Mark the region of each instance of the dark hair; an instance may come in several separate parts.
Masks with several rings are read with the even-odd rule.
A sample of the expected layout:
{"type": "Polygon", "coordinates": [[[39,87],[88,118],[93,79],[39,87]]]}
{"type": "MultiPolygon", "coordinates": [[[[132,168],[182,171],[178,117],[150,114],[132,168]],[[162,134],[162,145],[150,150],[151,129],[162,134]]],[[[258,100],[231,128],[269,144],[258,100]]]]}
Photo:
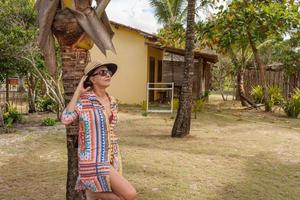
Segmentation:
{"type": "Polygon", "coordinates": [[[89,77],[86,77],[88,78],[84,81],[83,86],[86,90],[87,87],[93,87],[93,83],[89,80],[89,77]]]}
{"type": "Polygon", "coordinates": [[[85,88],[89,87],[93,87],[93,84],[90,80],[90,79],[97,68],[96,68],[92,70],[87,74],[87,77],[83,84],[84,89],[85,88]]]}
{"type": "Polygon", "coordinates": [[[83,87],[85,88],[89,87],[93,87],[93,84],[90,80],[90,79],[93,75],[95,71],[99,68],[103,67],[107,67],[105,66],[106,65],[97,67],[89,72],[87,75],[87,77],[85,81],[84,82],[83,87]]]}

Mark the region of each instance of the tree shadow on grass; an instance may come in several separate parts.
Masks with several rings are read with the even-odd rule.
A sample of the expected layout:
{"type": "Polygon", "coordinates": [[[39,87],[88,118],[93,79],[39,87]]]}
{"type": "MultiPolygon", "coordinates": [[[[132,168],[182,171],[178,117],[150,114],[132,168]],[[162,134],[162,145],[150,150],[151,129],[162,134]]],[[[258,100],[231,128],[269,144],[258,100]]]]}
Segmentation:
{"type": "Polygon", "coordinates": [[[226,200],[236,200],[234,199],[242,200],[300,200],[300,162],[294,162],[290,163],[279,160],[276,156],[269,153],[262,153],[248,159],[247,164],[245,171],[246,176],[244,180],[240,182],[227,184],[219,193],[219,199],[226,200]]]}
{"type": "MultiPolygon", "coordinates": [[[[121,139],[121,146],[133,147],[137,147],[147,149],[154,149],[158,150],[174,152],[191,154],[195,155],[199,155],[203,154],[208,155],[215,155],[238,158],[239,157],[243,157],[239,151],[236,151],[236,148],[246,148],[242,146],[235,147],[233,141],[232,143],[225,141],[222,137],[228,135],[229,138],[231,133],[223,132],[219,133],[221,137],[215,134],[203,133],[206,136],[202,136],[201,130],[199,130],[199,133],[182,138],[173,138],[166,132],[162,132],[162,130],[160,135],[158,129],[156,133],[151,130],[152,134],[146,134],[138,130],[137,130],[132,133],[121,139]]],[[[241,127],[234,127],[230,129],[230,132],[239,132],[241,127]]],[[[247,127],[248,131],[256,131],[257,127],[247,127]]],[[[242,136],[240,140],[243,140],[242,136]]]]}

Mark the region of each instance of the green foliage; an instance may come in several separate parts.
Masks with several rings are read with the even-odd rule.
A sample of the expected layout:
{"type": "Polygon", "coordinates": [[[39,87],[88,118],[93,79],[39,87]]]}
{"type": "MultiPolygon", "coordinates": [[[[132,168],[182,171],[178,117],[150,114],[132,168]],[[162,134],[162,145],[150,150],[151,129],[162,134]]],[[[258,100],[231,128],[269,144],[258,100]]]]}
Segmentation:
{"type": "Polygon", "coordinates": [[[47,96],[43,97],[40,97],[37,101],[37,107],[39,111],[46,112],[54,112],[56,111],[58,106],[57,103],[47,96]]]}
{"type": "Polygon", "coordinates": [[[28,0],[20,0],[16,1],[10,0],[0,1],[0,41],[0,83],[6,77],[21,73],[26,74],[29,68],[27,64],[20,58],[23,53],[23,50],[29,42],[33,41],[35,36],[37,32],[36,21],[36,14],[34,11],[34,1],[28,0]]]}
{"type": "Polygon", "coordinates": [[[205,100],[203,99],[197,99],[195,102],[194,107],[194,111],[197,112],[201,112],[203,109],[205,104],[205,100]]]}
{"type": "Polygon", "coordinates": [[[269,90],[268,93],[269,91],[270,100],[272,105],[281,105],[281,103],[282,103],[284,99],[282,94],[282,90],[277,86],[271,86],[267,89],[269,90]]]}
{"type": "Polygon", "coordinates": [[[178,110],[179,104],[179,99],[178,98],[174,98],[173,101],[173,110],[178,110]]]}
{"type": "Polygon", "coordinates": [[[197,113],[202,112],[203,109],[205,104],[205,99],[199,98],[201,99],[196,99],[193,104],[193,109],[192,109],[194,113],[195,119],[197,118],[197,113]]]}
{"type": "Polygon", "coordinates": [[[270,97],[270,99],[268,102],[264,102],[263,97],[263,90],[262,86],[258,85],[254,86],[253,86],[251,91],[251,95],[256,103],[264,103],[268,105],[271,109],[274,105],[281,105],[284,99],[282,94],[282,90],[277,86],[272,86],[268,87],[268,93],[270,97]]]}
{"type": "Polygon", "coordinates": [[[164,26],[168,26],[175,23],[182,23],[185,18],[187,12],[186,7],[185,0],[150,0],[151,5],[154,9],[155,17],[157,18],[158,22],[164,25],[164,26]]]}
{"type": "Polygon", "coordinates": [[[4,113],[3,116],[4,122],[7,127],[12,127],[13,123],[20,122],[22,119],[22,115],[18,112],[16,108],[11,105],[8,105],[7,109],[4,113]]]}
{"type": "Polygon", "coordinates": [[[48,117],[43,119],[41,124],[44,126],[54,126],[56,123],[56,119],[55,119],[48,117]]]}
{"type": "MultiPolygon", "coordinates": [[[[231,0],[227,7],[221,6],[218,8],[219,12],[207,23],[206,28],[204,26],[205,37],[208,42],[208,46],[212,47],[216,47],[217,52],[229,55],[232,59],[233,64],[242,68],[251,57],[250,56],[245,56],[251,40],[251,45],[252,53],[257,53],[256,56],[262,58],[261,51],[255,51],[258,47],[261,44],[272,38],[283,39],[284,34],[294,32],[299,30],[300,19],[298,11],[299,11],[299,2],[293,1],[278,1],[266,0],[262,1],[252,0],[247,1],[241,0],[231,0]],[[241,50],[242,54],[235,53],[241,50]]],[[[288,48],[283,54],[278,51],[280,55],[285,55],[278,60],[284,63],[291,68],[299,67],[299,56],[297,56],[296,48],[288,48]]],[[[255,101],[261,102],[260,98],[255,101]]],[[[201,32],[196,34],[203,34],[203,31],[201,32]]],[[[260,60],[264,62],[261,58],[260,60]]]]}
{"type": "Polygon", "coordinates": [[[225,94],[229,94],[232,89],[233,85],[234,77],[231,75],[234,73],[234,69],[232,64],[231,64],[230,60],[220,56],[219,61],[212,69],[212,86],[214,90],[216,90],[221,93],[223,100],[227,100],[227,95],[225,94]]]}
{"type": "Polygon", "coordinates": [[[147,102],[146,101],[142,101],[141,106],[141,110],[145,112],[147,111],[147,102]]]}
{"type": "Polygon", "coordinates": [[[274,44],[273,45],[269,50],[269,52],[271,48],[272,52],[272,56],[273,56],[275,61],[278,62],[282,63],[286,72],[291,75],[296,73],[300,73],[300,43],[293,41],[297,38],[291,38],[291,39],[278,42],[274,44]]]}
{"type": "Polygon", "coordinates": [[[263,88],[259,85],[255,85],[257,86],[253,86],[251,90],[251,93],[250,93],[253,98],[256,104],[257,103],[263,103],[263,88]]]}
{"type": "Polygon", "coordinates": [[[160,42],[165,46],[179,48],[184,48],[185,46],[185,29],[181,23],[174,23],[159,30],[159,33],[156,35],[160,38],[160,42]]]}
{"type": "Polygon", "coordinates": [[[145,117],[148,115],[147,110],[147,102],[145,101],[144,100],[141,104],[142,116],[146,116],[145,117]]]}
{"type": "Polygon", "coordinates": [[[297,118],[299,116],[300,112],[300,88],[296,89],[292,96],[292,98],[283,105],[283,108],[288,117],[295,118],[297,118]]]}

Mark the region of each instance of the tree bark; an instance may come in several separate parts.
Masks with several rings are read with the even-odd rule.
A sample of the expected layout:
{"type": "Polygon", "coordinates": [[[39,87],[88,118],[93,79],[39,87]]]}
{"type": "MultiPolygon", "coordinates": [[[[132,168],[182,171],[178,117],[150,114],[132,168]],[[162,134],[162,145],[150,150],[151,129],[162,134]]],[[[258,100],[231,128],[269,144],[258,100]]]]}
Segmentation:
{"type": "MultiPolygon", "coordinates": [[[[67,105],[72,97],[77,84],[82,76],[85,65],[85,60],[80,66],[79,58],[77,53],[77,49],[72,48],[72,44],[76,42],[83,32],[76,20],[74,16],[67,10],[61,10],[57,12],[53,26],[53,31],[60,45],[61,49],[62,66],[63,74],[63,81],[65,105],[67,105]],[[73,32],[68,32],[68,29],[72,30],[73,32]]],[[[74,122],[72,125],[66,126],[66,132],[68,159],[67,184],[66,182],[66,200],[81,200],[85,198],[82,192],[79,193],[75,191],[76,180],[78,175],[78,157],[77,153],[78,149],[78,122],[74,122]]]]}
{"type": "Polygon", "coordinates": [[[3,115],[3,111],[1,105],[0,106],[0,127],[4,127],[4,122],[3,115]]]}
{"type": "Polygon", "coordinates": [[[22,93],[26,91],[25,89],[24,82],[24,76],[22,75],[20,76],[19,77],[19,85],[17,91],[22,93]]]}
{"type": "Polygon", "coordinates": [[[9,80],[7,76],[6,81],[6,86],[5,84],[6,88],[6,109],[9,104],[9,80]]]}
{"type": "Polygon", "coordinates": [[[244,82],[244,69],[241,67],[240,66],[237,70],[237,100],[240,100],[242,105],[242,106],[246,106],[248,105],[246,100],[245,100],[244,96],[247,96],[245,95],[244,82]]]}
{"type": "Polygon", "coordinates": [[[184,137],[190,133],[192,102],[192,88],[193,84],[194,62],[194,40],[195,34],[194,36],[195,13],[195,0],[189,0],[188,3],[187,25],[186,36],[186,46],[184,75],[179,100],[179,106],[176,118],[173,126],[172,133],[171,137],[184,137]]]}
{"type": "MultiPolygon", "coordinates": [[[[67,9],[63,9],[57,11],[52,27],[52,30],[56,38],[59,43],[61,49],[62,67],[63,74],[62,78],[63,82],[64,92],[65,106],[69,103],[81,78],[84,74],[84,69],[89,61],[89,54],[87,49],[76,48],[74,44],[86,33],[84,31],[78,22],[74,14],[67,9]]],[[[67,147],[68,155],[68,167],[66,189],[66,200],[81,200],[85,199],[85,195],[81,192],[75,191],[75,187],[78,174],[78,121],[66,126],[67,147]]],[[[76,0],[75,5],[77,10],[82,11],[91,7],[91,1],[82,1],[76,0]]]]}
{"type": "MultiPolygon", "coordinates": [[[[81,78],[84,74],[84,69],[89,60],[88,50],[71,48],[72,47],[61,47],[62,60],[63,72],[63,79],[65,95],[65,104],[67,105],[71,99],[76,88],[81,78]]],[[[78,175],[78,154],[77,156],[78,148],[78,121],[66,127],[67,133],[67,138],[68,160],[67,186],[66,200],[77,200],[84,199],[84,196],[82,192],[76,192],[75,189],[76,180],[78,175]]]]}
{"type": "Polygon", "coordinates": [[[247,33],[250,44],[255,60],[255,61],[259,68],[260,80],[260,84],[262,85],[263,91],[263,98],[265,105],[265,110],[266,112],[270,112],[271,110],[271,106],[269,105],[270,99],[268,98],[270,98],[268,93],[268,89],[265,76],[265,65],[262,61],[260,57],[254,40],[252,36],[252,35],[248,29],[247,33]]]}
{"type": "MultiPolygon", "coordinates": [[[[231,59],[231,60],[235,67],[237,71],[237,90],[236,99],[241,101],[242,106],[248,106],[247,100],[243,97],[247,96],[245,95],[244,82],[244,66],[240,64],[239,63],[231,47],[229,47],[229,52],[231,59]]],[[[243,62],[244,64],[244,61],[243,62]]]]}
{"type": "Polygon", "coordinates": [[[27,112],[31,113],[35,113],[36,111],[36,102],[35,104],[36,96],[36,92],[35,90],[37,82],[36,81],[32,75],[30,73],[28,76],[28,86],[29,84],[28,91],[28,101],[29,111],[27,112]]]}

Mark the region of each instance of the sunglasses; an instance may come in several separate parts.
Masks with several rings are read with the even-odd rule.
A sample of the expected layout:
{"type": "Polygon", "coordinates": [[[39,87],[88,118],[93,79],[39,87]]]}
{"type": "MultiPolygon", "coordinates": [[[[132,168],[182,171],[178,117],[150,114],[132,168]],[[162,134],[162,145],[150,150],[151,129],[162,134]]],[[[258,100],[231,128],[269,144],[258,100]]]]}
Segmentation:
{"type": "Polygon", "coordinates": [[[112,76],[112,72],[108,70],[102,69],[104,70],[100,70],[92,75],[93,76],[99,75],[103,77],[108,76],[106,75],[112,76]]]}

